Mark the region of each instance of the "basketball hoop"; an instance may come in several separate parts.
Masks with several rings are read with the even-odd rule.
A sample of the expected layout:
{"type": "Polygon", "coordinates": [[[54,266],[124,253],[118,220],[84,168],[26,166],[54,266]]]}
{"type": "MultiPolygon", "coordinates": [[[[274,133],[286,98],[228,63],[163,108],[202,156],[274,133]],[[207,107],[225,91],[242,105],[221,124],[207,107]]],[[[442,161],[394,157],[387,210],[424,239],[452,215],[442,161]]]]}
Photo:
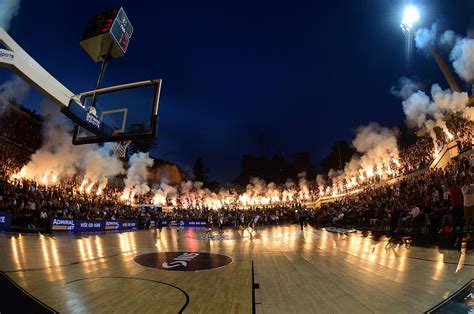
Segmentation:
{"type": "Polygon", "coordinates": [[[114,142],[112,144],[115,156],[119,157],[120,158],[125,158],[126,156],[127,151],[128,147],[132,141],[130,140],[126,141],[114,142]]]}

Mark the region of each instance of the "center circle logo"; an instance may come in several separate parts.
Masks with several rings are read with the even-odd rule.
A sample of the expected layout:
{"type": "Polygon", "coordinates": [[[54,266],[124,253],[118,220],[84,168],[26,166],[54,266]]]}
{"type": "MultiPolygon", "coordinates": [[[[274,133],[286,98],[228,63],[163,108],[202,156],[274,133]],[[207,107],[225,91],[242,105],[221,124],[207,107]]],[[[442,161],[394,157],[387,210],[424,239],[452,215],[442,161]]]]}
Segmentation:
{"type": "Polygon", "coordinates": [[[157,253],[152,253],[139,255],[134,258],[135,262],[141,265],[162,270],[173,271],[196,271],[217,268],[230,264],[232,262],[232,258],[225,255],[202,252],[159,252],[157,253]]]}

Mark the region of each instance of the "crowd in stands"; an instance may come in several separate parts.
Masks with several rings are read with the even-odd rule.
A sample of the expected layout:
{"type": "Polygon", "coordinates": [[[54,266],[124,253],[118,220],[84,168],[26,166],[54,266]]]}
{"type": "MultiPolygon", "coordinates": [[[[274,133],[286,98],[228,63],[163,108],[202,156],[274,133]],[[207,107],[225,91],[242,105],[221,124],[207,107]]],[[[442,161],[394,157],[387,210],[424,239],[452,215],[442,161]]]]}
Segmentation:
{"type": "Polygon", "coordinates": [[[12,180],[11,176],[16,173],[30,160],[31,154],[41,146],[41,119],[36,115],[18,106],[13,106],[0,117],[0,211],[7,211],[11,212],[14,225],[19,227],[38,228],[47,228],[50,217],[57,217],[87,219],[123,219],[136,218],[136,210],[130,206],[116,201],[119,190],[123,188],[111,185],[99,196],[90,194],[78,193],[79,183],[73,178],[56,185],[45,186],[32,181],[24,180],[12,180]]]}
{"type": "Polygon", "coordinates": [[[318,224],[324,225],[347,226],[359,228],[385,228],[394,232],[403,231],[423,231],[429,234],[442,233],[461,232],[464,226],[463,219],[464,215],[463,206],[470,207],[472,212],[474,193],[474,159],[472,155],[464,155],[453,161],[444,169],[429,170],[420,176],[401,180],[392,186],[387,185],[376,188],[369,188],[360,193],[342,198],[334,202],[325,204],[309,213],[318,224]]]}
{"type": "Polygon", "coordinates": [[[454,117],[446,123],[450,130],[453,130],[454,136],[458,142],[458,146],[461,150],[465,150],[473,146],[474,142],[474,133],[473,122],[458,117],[454,117]]]}
{"type": "Polygon", "coordinates": [[[7,210],[11,212],[13,220],[13,224],[20,227],[39,228],[47,229],[51,217],[91,220],[97,219],[102,220],[106,219],[110,220],[133,219],[137,218],[137,210],[129,205],[117,202],[115,196],[118,192],[111,188],[108,189],[100,195],[82,193],[76,192],[79,187],[73,180],[67,181],[63,181],[59,184],[49,186],[41,185],[25,179],[19,180],[9,180],[0,176],[0,211],[7,210]]]}
{"type": "Polygon", "coordinates": [[[431,138],[425,136],[417,141],[416,143],[409,146],[399,151],[400,173],[402,174],[412,172],[423,168],[427,166],[432,161],[433,157],[433,142],[431,138]]]}
{"type": "Polygon", "coordinates": [[[0,143],[6,143],[16,147],[27,152],[32,153],[41,147],[42,140],[42,118],[23,107],[18,105],[10,105],[7,110],[0,115],[0,143]]]}

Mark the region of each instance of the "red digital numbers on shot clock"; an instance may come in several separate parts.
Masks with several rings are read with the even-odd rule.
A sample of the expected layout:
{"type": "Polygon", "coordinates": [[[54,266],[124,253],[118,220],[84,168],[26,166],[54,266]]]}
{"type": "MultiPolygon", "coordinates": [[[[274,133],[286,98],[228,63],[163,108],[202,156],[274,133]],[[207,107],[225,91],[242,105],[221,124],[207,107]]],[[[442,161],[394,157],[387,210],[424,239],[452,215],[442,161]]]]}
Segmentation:
{"type": "Polygon", "coordinates": [[[109,31],[111,27],[114,20],[112,19],[108,19],[104,20],[98,21],[98,26],[97,33],[100,34],[104,33],[109,31]]]}

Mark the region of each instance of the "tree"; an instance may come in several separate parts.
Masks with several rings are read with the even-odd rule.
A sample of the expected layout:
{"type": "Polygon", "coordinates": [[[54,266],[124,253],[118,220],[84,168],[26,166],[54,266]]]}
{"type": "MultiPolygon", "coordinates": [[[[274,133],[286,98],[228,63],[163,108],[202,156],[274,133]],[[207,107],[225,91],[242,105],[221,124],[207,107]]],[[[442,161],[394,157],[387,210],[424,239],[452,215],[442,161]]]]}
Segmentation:
{"type": "Polygon", "coordinates": [[[204,165],[203,159],[200,156],[195,162],[193,169],[193,173],[196,181],[200,181],[201,182],[206,183],[208,178],[207,173],[208,172],[204,165]]]}
{"type": "Polygon", "coordinates": [[[343,140],[339,140],[334,143],[329,154],[325,158],[321,160],[320,164],[324,173],[327,174],[330,169],[338,170],[342,170],[344,166],[351,158],[355,152],[354,148],[350,144],[343,140]]]}

